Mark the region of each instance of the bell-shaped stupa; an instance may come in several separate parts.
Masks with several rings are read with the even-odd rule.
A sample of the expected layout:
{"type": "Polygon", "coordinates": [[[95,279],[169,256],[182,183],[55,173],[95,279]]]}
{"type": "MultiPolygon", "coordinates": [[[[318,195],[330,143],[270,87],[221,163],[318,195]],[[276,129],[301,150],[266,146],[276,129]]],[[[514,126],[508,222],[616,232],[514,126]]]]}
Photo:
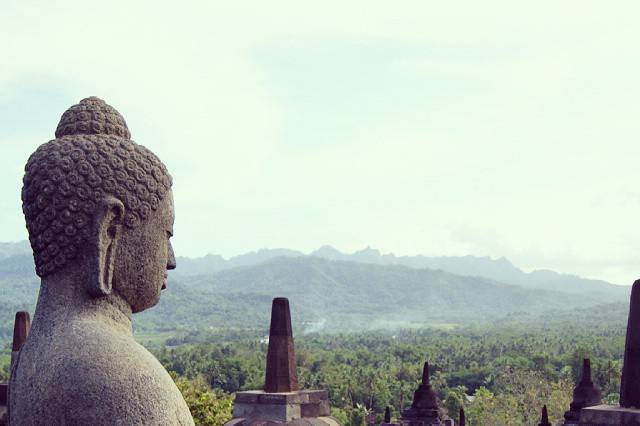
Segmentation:
{"type": "Polygon", "coordinates": [[[429,363],[425,362],[423,369],[422,380],[416,391],[415,390],[411,407],[406,410],[402,413],[401,424],[413,426],[420,426],[441,425],[442,415],[441,417],[436,395],[430,383],[429,363]]]}
{"type": "Polygon", "coordinates": [[[570,410],[564,413],[564,426],[575,425],[579,424],[581,410],[586,407],[598,405],[601,401],[601,392],[594,384],[591,377],[591,370],[590,359],[583,359],[583,365],[581,379],[574,390],[573,395],[573,399],[570,405],[570,410]]]}

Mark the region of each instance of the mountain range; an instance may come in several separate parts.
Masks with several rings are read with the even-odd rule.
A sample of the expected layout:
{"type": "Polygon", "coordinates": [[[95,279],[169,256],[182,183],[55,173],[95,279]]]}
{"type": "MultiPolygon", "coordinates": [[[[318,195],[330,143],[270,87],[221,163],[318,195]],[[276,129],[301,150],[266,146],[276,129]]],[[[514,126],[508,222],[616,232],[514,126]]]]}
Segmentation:
{"type": "Polygon", "coordinates": [[[226,259],[218,255],[209,255],[197,258],[179,257],[175,275],[185,276],[213,274],[226,269],[244,266],[256,265],[280,257],[315,257],[331,260],[380,265],[400,265],[412,268],[440,270],[457,275],[473,277],[481,277],[507,284],[517,285],[527,288],[545,289],[570,293],[582,293],[586,291],[600,293],[606,298],[612,293],[626,295],[629,289],[624,286],[612,286],[609,282],[584,278],[574,275],[558,273],[550,270],[537,270],[527,273],[516,267],[507,259],[503,257],[495,259],[489,257],[461,256],[428,257],[423,255],[409,256],[396,256],[392,254],[382,254],[379,250],[368,247],[350,254],[343,253],[331,246],[325,245],[307,255],[299,251],[284,249],[265,249],[244,254],[226,259]]]}
{"type": "MultiPolygon", "coordinates": [[[[227,259],[214,255],[197,258],[178,258],[178,268],[170,274],[169,285],[157,307],[135,316],[134,327],[142,332],[190,333],[195,330],[251,327],[266,328],[268,324],[270,301],[275,296],[287,296],[291,301],[293,318],[297,328],[304,331],[338,331],[383,328],[442,326],[476,323],[518,313],[541,316],[578,309],[601,309],[604,303],[621,304],[623,312],[629,296],[629,287],[548,271],[523,272],[504,258],[496,259],[485,257],[440,257],[383,255],[377,250],[369,248],[352,254],[345,254],[329,246],[325,246],[307,255],[289,249],[266,249],[227,259]]],[[[36,300],[39,280],[35,277],[29,245],[24,243],[0,243],[0,337],[9,338],[12,321],[15,310],[32,310],[36,300]]]]}

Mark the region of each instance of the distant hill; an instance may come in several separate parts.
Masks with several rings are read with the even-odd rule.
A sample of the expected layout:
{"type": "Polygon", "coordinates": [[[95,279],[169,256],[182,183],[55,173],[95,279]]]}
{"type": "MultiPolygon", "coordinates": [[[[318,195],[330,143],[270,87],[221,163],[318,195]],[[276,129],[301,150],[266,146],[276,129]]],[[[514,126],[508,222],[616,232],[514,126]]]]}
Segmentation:
{"type": "Polygon", "coordinates": [[[28,241],[24,241],[16,242],[0,242],[0,260],[9,257],[19,255],[31,255],[31,248],[28,241]]]}
{"type": "MultiPolygon", "coordinates": [[[[345,254],[330,246],[324,246],[308,255],[325,259],[382,265],[401,265],[413,268],[440,270],[461,276],[482,277],[507,284],[517,285],[528,288],[534,288],[575,293],[587,292],[596,293],[608,300],[616,300],[629,294],[628,286],[617,286],[602,280],[588,279],[568,274],[563,274],[548,270],[538,270],[527,273],[516,267],[506,258],[493,259],[489,257],[463,256],[429,257],[421,255],[411,256],[396,256],[392,254],[381,254],[377,249],[367,248],[351,254],[345,254]]],[[[285,249],[265,249],[224,260],[221,256],[211,255],[199,258],[178,258],[178,267],[175,272],[178,276],[205,275],[240,266],[254,265],[280,257],[297,257],[308,256],[301,252],[285,249]]]]}
{"type": "Polygon", "coordinates": [[[33,260],[31,254],[18,254],[0,258],[0,338],[7,338],[11,336],[13,328],[13,320],[16,311],[27,310],[33,313],[39,287],[39,280],[34,271],[33,260]]]}
{"type": "MultiPolygon", "coordinates": [[[[179,260],[179,269],[170,275],[169,285],[158,306],[135,317],[134,326],[139,331],[191,332],[197,329],[236,327],[268,327],[270,300],[277,296],[290,297],[296,327],[300,330],[341,331],[359,329],[440,326],[495,321],[508,315],[512,318],[520,314],[550,316],[576,309],[597,311],[601,303],[619,303],[623,312],[628,301],[629,288],[550,272],[526,274],[506,261],[470,257],[469,264],[496,265],[496,270],[505,271],[511,266],[522,281],[514,285],[472,274],[456,275],[445,270],[421,267],[420,262],[451,258],[397,258],[370,250],[347,255],[325,247],[310,256],[289,250],[264,250],[226,260],[219,256],[179,260]],[[555,281],[553,288],[535,288],[555,281]],[[583,286],[581,291],[575,291],[575,286],[583,286]],[[534,284],[521,284],[528,279],[534,284]],[[399,263],[413,263],[411,267],[399,263]]],[[[17,254],[8,253],[0,261],[0,338],[9,338],[12,321],[15,310],[33,310],[40,282],[34,274],[31,254],[16,246],[17,254]]],[[[463,263],[451,261],[450,269],[463,263]]]]}
{"type": "Polygon", "coordinates": [[[226,259],[218,255],[209,254],[203,257],[194,258],[184,257],[178,257],[177,262],[179,266],[176,270],[171,273],[177,276],[184,276],[203,275],[215,273],[223,270],[238,267],[255,265],[261,263],[280,257],[295,257],[306,256],[302,252],[286,249],[263,249],[251,252],[226,259]]]}
{"type": "Polygon", "coordinates": [[[457,275],[483,277],[508,284],[520,285],[524,287],[557,290],[572,293],[578,293],[586,291],[600,293],[606,296],[613,292],[617,294],[627,294],[629,290],[626,286],[614,286],[606,281],[589,279],[573,275],[559,273],[549,270],[537,270],[527,273],[514,266],[509,260],[503,257],[496,259],[488,257],[464,256],[429,257],[421,255],[396,257],[392,254],[383,255],[376,249],[369,248],[350,254],[344,254],[329,246],[325,246],[311,253],[311,255],[336,260],[342,260],[385,265],[396,264],[416,268],[426,268],[445,271],[457,275]]]}
{"type": "MultiPolygon", "coordinates": [[[[505,284],[484,278],[459,276],[439,270],[419,269],[398,265],[377,265],[300,256],[276,258],[253,266],[226,269],[208,276],[180,277],[180,285],[212,295],[211,299],[221,296],[267,296],[262,311],[267,311],[270,298],[276,296],[289,297],[295,310],[299,311],[299,320],[311,323],[323,323],[326,327],[351,328],[403,327],[445,323],[459,324],[500,317],[517,312],[538,313],[590,307],[603,303],[602,296],[588,292],[581,294],[527,288],[505,284]]],[[[607,301],[626,301],[627,295],[611,294],[607,301]]]]}

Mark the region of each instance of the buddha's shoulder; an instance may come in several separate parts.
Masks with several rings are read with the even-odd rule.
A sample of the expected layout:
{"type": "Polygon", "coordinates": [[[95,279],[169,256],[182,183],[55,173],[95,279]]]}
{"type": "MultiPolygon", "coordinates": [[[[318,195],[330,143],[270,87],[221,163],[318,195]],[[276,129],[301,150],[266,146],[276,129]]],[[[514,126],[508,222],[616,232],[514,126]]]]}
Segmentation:
{"type": "Polygon", "coordinates": [[[60,348],[67,352],[65,358],[68,368],[90,371],[104,379],[106,374],[128,381],[139,377],[141,386],[148,382],[142,378],[149,378],[148,385],[152,386],[154,383],[164,385],[169,381],[173,386],[173,382],[164,368],[155,357],[129,334],[105,326],[89,327],[83,324],[83,327],[72,328],[62,341],[66,341],[65,348],[60,348]]]}
{"type": "MultiPolygon", "coordinates": [[[[130,336],[105,327],[89,327],[84,323],[82,328],[70,323],[67,330],[53,337],[60,343],[50,346],[44,342],[44,350],[40,353],[36,338],[25,346],[26,352],[20,356],[19,366],[26,374],[21,374],[18,381],[41,385],[36,387],[47,390],[39,394],[39,401],[32,401],[31,406],[58,407],[54,409],[75,420],[80,413],[76,411],[76,407],[95,407],[91,415],[108,418],[123,418],[123,424],[192,424],[191,416],[182,396],[169,375],[156,358],[130,336]],[[46,359],[48,368],[44,371],[40,361],[43,355],[46,359]]],[[[103,424],[94,420],[90,424],[103,424]]]]}

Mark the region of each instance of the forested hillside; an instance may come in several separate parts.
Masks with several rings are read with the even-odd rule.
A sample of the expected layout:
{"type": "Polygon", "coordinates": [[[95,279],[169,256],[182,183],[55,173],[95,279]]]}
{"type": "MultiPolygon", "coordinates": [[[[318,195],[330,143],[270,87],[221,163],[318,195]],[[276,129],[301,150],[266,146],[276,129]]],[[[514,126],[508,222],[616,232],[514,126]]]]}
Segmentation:
{"type": "Polygon", "coordinates": [[[592,292],[600,294],[606,298],[613,293],[619,294],[624,292],[624,287],[612,287],[610,283],[600,280],[587,279],[573,275],[559,273],[549,270],[537,270],[527,273],[516,267],[506,258],[493,259],[489,257],[468,256],[442,256],[432,257],[420,255],[410,256],[396,256],[392,254],[382,254],[376,249],[368,248],[349,254],[341,252],[330,246],[324,246],[306,255],[302,252],[285,249],[265,249],[233,257],[227,260],[220,256],[210,255],[198,258],[179,258],[179,267],[176,272],[177,275],[197,275],[210,274],[235,267],[255,265],[279,257],[299,257],[308,256],[326,259],[378,265],[400,265],[418,269],[426,269],[440,270],[462,276],[482,277],[507,284],[518,285],[524,287],[557,290],[573,293],[592,292]]]}
{"type": "MultiPolygon", "coordinates": [[[[266,327],[270,302],[273,297],[284,296],[291,300],[295,325],[300,332],[320,331],[329,332],[423,327],[434,326],[445,328],[473,323],[485,323],[516,313],[531,313],[555,316],[576,308],[593,308],[603,303],[626,303],[629,289],[601,282],[593,289],[593,282],[574,277],[573,283],[584,282],[584,291],[577,293],[571,288],[565,289],[560,281],[553,290],[512,285],[482,277],[457,275],[440,270],[391,264],[384,265],[365,262],[334,260],[312,256],[287,256],[270,257],[265,252],[245,256],[234,262],[247,265],[224,268],[212,273],[203,273],[202,260],[181,263],[182,273],[171,273],[168,288],[164,291],[159,306],[135,316],[134,327],[140,333],[172,333],[174,337],[203,330],[266,327]]],[[[24,244],[13,247],[18,254],[11,255],[11,250],[0,251],[0,337],[10,337],[12,317],[17,310],[33,310],[39,282],[33,271],[32,260],[24,244]]],[[[280,249],[280,255],[289,253],[280,249]]]]}

